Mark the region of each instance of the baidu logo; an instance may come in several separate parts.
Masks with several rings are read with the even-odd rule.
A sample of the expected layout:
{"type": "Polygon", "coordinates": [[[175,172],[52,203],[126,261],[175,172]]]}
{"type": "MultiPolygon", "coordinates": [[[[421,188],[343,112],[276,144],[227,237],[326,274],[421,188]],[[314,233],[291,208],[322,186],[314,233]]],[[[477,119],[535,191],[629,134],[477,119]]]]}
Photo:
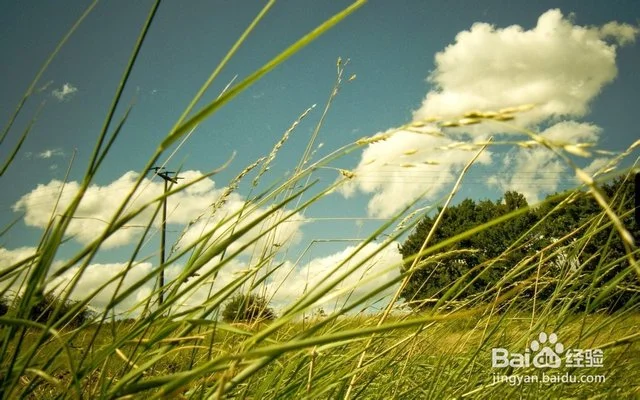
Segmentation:
{"type": "Polygon", "coordinates": [[[532,341],[523,353],[519,353],[511,352],[503,348],[492,348],[492,368],[504,368],[508,367],[519,368],[533,367],[542,369],[551,368],[560,368],[563,364],[567,367],[603,367],[603,351],[599,349],[566,349],[564,345],[558,340],[558,336],[554,333],[549,334],[542,332],[532,341]]]}

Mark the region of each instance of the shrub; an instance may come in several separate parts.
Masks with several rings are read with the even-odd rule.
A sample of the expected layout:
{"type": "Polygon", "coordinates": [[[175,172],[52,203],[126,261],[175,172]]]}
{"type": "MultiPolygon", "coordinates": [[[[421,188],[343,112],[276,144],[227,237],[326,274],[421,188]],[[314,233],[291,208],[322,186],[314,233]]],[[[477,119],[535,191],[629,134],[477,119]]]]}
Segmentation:
{"type": "Polygon", "coordinates": [[[9,310],[8,302],[6,298],[2,297],[1,299],[0,297],[0,316],[6,315],[9,310]]]}
{"type": "Polygon", "coordinates": [[[268,306],[268,302],[264,297],[253,294],[240,294],[231,298],[225,308],[222,315],[225,322],[252,322],[260,320],[272,320],[276,318],[275,312],[268,306]]]}
{"type": "MultiPolygon", "coordinates": [[[[47,294],[33,305],[29,313],[29,319],[35,322],[46,323],[51,319],[56,308],[60,304],[60,300],[54,294],[47,294]]],[[[92,318],[92,312],[86,307],[84,307],[70,318],[70,326],[75,327],[81,326],[92,318]]],[[[61,305],[58,317],[62,316],[70,311],[74,307],[78,304],[74,301],[67,301],[61,305]]]]}

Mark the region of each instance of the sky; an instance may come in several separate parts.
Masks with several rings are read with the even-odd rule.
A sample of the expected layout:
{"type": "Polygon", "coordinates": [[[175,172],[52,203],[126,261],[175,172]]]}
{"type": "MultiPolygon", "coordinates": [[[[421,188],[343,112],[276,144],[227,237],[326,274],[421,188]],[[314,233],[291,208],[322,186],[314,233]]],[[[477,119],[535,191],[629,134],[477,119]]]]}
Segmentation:
{"type": "MultiPolygon", "coordinates": [[[[491,111],[532,104],[534,108],[516,114],[514,125],[532,130],[559,144],[588,143],[613,154],[627,149],[638,137],[634,101],[640,91],[640,53],[637,42],[640,1],[476,1],[408,1],[373,0],[257,82],[197,127],[174,155],[175,146],[159,159],[171,169],[181,168],[184,183],[221,166],[235,153],[229,167],[169,200],[168,239],[183,246],[209,225],[199,221],[178,238],[187,225],[218,200],[234,177],[260,157],[266,156],[300,114],[316,105],[294,130],[261,180],[267,187],[295,169],[336,81],[336,59],[349,60],[339,93],[334,100],[316,140],[314,159],[363,137],[394,132],[388,139],[373,143],[331,164],[352,172],[355,177],[303,213],[295,215],[277,237],[289,249],[280,257],[292,274],[277,296],[282,302],[322,278],[376,227],[415,200],[419,206],[439,205],[474,152],[457,145],[459,141],[484,142],[492,135],[497,142],[527,140],[522,134],[503,125],[488,123],[445,129],[446,136],[410,132],[399,127],[436,116],[443,120],[456,119],[471,111],[491,111]]],[[[15,160],[2,177],[4,189],[0,192],[0,227],[19,219],[10,232],[0,237],[0,268],[31,254],[48,220],[67,169],[69,174],[60,205],[68,204],[82,177],[121,76],[152,2],[107,1],[98,3],[43,74],[0,149],[0,158],[4,161],[35,114],[39,115],[15,160]]],[[[59,250],[60,263],[96,237],[149,158],[214,68],[263,6],[263,1],[194,1],[166,1],[160,5],[124,91],[115,119],[119,120],[130,103],[134,106],[121,134],[94,181],[67,233],[73,237],[59,250]]],[[[0,0],[0,74],[5,77],[0,87],[0,125],[4,127],[41,65],[91,2],[84,0],[23,2],[0,0]]],[[[505,190],[518,190],[533,204],[549,194],[578,184],[568,166],[544,148],[497,145],[488,148],[472,168],[454,202],[467,197],[498,199],[505,190]]],[[[196,110],[216,98],[230,82],[237,83],[319,24],[349,5],[350,1],[277,1],[197,105],[196,110]]],[[[80,285],[83,291],[123,267],[141,230],[129,225],[106,242],[80,285]]],[[[395,275],[389,266],[401,259],[393,245],[367,266],[380,282],[395,275]]],[[[226,199],[224,213],[240,209],[250,194],[252,174],[226,199]]],[[[612,155],[592,152],[589,157],[570,156],[590,174],[604,167],[612,155]]],[[[155,267],[158,234],[145,242],[138,273],[155,267]]],[[[162,181],[150,174],[132,208],[162,192],[162,181]]],[[[313,174],[326,187],[340,176],[337,170],[325,169],[313,174]]],[[[142,225],[152,217],[145,213],[130,225],[142,225]]],[[[248,267],[240,259],[227,273],[248,267]]],[[[181,267],[178,263],[169,273],[177,274],[181,267]]]]}

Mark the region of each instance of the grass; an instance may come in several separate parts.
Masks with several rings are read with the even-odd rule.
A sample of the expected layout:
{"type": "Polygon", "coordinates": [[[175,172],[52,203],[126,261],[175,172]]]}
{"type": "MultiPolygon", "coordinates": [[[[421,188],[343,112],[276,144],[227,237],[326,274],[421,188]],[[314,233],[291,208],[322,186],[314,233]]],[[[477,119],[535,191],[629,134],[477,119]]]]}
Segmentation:
{"type": "MultiPolygon", "coordinates": [[[[21,296],[12,298],[11,311],[0,318],[0,388],[4,398],[245,398],[354,398],[377,399],[402,398],[636,398],[640,395],[639,312],[631,307],[611,314],[585,313],[574,307],[568,295],[546,302],[533,303],[521,295],[544,279],[554,279],[560,287],[571,287],[573,276],[568,270],[549,278],[542,261],[567,250],[562,239],[545,250],[545,258],[522,260],[509,274],[520,278],[516,286],[503,279],[476,299],[460,299],[464,281],[452,282],[431,310],[399,312],[395,301],[381,314],[358,313],[367,303],[402,285],[425,257],[431,256],[448,245],[522,214],[520,209],[442,242],[425,241],[419,253],[390,268],[397,270],[406,263],[413,266],[395,278],[356,296],[353,286],[340,289],[350,299],[327,315],[312,312],[329,301],[328,296],[360,268],[405,235],[428,210],[411,206],[384,222],[357,245],[347,259],[335,265],[321,285],[311,287],[283,307],[274,322],[225,324],[218,318],[228,300],[239,293],[256,292],[266,295],[266,283],[286,266],[279,262],[292,250],[276,242],[277,233],[293,217],[304,214],[309,206],[323,203],[326,195],[355,177],[354,172],[334,167],[338,159],[391,136],[395,132],[364,138],[315,159],[314,145],[333,100],[341,89],[347,61],[338,60],[336,82],[306,148],[292,176],[261,190],[259,182],[291,133],[312,108],[305,111],[277,143],[229,184],[226,192],[188,226],[209,220],[197,241],[183,247],[174,246],[167,260],[131,284],[125,284],[139,260],[140,250],[150,234],[164,199],[183,191],[194,182],[170,188],[167,193],[139,207],[130,207],[143,185],[143,173],[102,233],[70,259],[60,260],[58,254],[73,215],[126,122],[129,110],[116,122],[115,111],[160,2],[151,8],[115,93],[78,192],[65,211],[51,219],[32,256],[11,265],[0,265],[3,298],[17,291],[21,296]],[[496,371],[491,368],[491,348],[498,347],[521,353],[542,330],[557,333],[566,348],[603,348],[605,352],[604,367],[579,370],[563,367],[553,373],[579,375],[605,375],[606,381],[598,384],[512,384],[493,382],[496,371]],[[146,209],[154,213],[123,271],[67,308],[62,308],[106,240],[146,209]],[[116,309],[146,284],[156,281],[160,271],[180,262],[183,270],[165,283],[163,305],[157,305],[158,288],[137,304],[134,320],[115,319],[116,309]],[[252,250],[250,267],[195,307],[182,307],[183,299],[198,288],[207,287],[245,251],[252,250]],[[238,212],[216,219],[216,213],[241,182],[257,170],[247,201],[238,212]],[[74,317],[110,284],[116,284],[109,304],[79,326],[73,326],[74,317]],[[28,319],[32,307],[47,293],[59,299],[48,322],[37,323],[28,319]],[[314,178],[316,171],[334,169],[339,179],[323,188],[314,178]],[[50,283],[75,267],[77,272],[62,287],[52,288],[50,283]],[[391,233],[372,253],[364,249],[384,233],[391,233]]],[[[171,129],[153,149],[141,172],[156,164],[170,146],[187,138],[197,125],[364,3],[359,0],[315,29],[199,110],[196,104],[272,5],[270,0],[214,70],[171,129]]],[[[527,140],[513,140],[512,145],[545,147],[565,160],[585,183],[602,208],[601,217],[591,221],[591,229],[581,230],[578,244],[589,240],[589,232],[611,225],[626,242],[626,275],[638,272],[637,250],[608,199],[598,190],[598,183],[578,168],[566,154],[579,152],[582,147],[550,142],[534,132],[521,129],[527,140]]],[[[508,123],[525,107],[493,113],[472,113],[457,120],[414,122],[398,129],[433,135],[433,128],[423,129],[430,122],[443,129],[474,123],[508,123]]],[[[61,42],[36,77],[5,128],[2,139],[12,132],[14,122],[48,64],[91,10],[92,4],[61,42]]],[[[2,174],[11,173],[11,164],[30,130],[26,128],[4,164],[2,174]]],[[[530,367],[520,370],[508,369],[505,374],[542,376],[543,371],[530,367]]],[[[458,143],[458,147],[480,152],[493,143],[458,143]]],[[[460,175],[444,206],[450,203],[473,160],[460,175]]],[[[606,167],[613,168],[633,151],[637,143],[606,167]]],[[[9,234],[15,225],[9,225],[0,235],[9,234]]],[[[215,175],[215,170],[199,179],[215,175]]]]}
{"type": "MultiPolygon", "coordinates": [[[[638,380],[640,372],[628,369],[622,378],[620,366],[633,366],[640,355],[638,345],[628,344],[607,353],[607,362],[603,368],[582,368],[578,375],[604,375],[608,380],[595,386],[538,384],[520,388],[510,385],[495,385],[492,373],[487,373],[488,354],[479,354],[478,350],[499,347],[522,349],[530,332],[531,315],[507,314],[509,315],[438,321],[422,328],[403,328],[379,335],[369,348],[368,356],[359,371],[351,370],[363,347],[363,340],[333,342],[283,354],[277,361],[253,375],[248,382],[238,385],[231,395],[249,398],[336,398],[343,397],[351,375],[359,376],[352,394],[359,398],[455,397],[492,398],[512,392],[534,397],[540,394],[580,398],[605,392],[632,398],[638,389],[629,385],[630,380],[638,380]],[[487,331],[494,332],[487,338],[487,331]]],[[[110,357],[83,380],[82,391],[87,397],[92,397],[116,383],[123,372],[146,362],[164,345],[175,345],[173,350],[142,375],[146,378],[174,376],[212,358],[235,357],[237,370],[259,356],[242,355],[245,340],[266,327],[262,325],[236,324],[227,327],[220,323],[216,331],[204,331],[188,337],[178,335],[182,326],[176,326],[163,341],[156,342],[153,338],[158,332],[155,326],[143,337],[124,342],[110,357]],[[208,344],[213,341],[213,354],[208,344]]],[[[640,326],[640,315],[636,314],[614,319],[609,315],[594,314],[574,317],[557,331],[565,345],[598,348],[637,333],[640,326]],[[591,327],[608,326],[588,338],[579,340],[582,324],[591,327]]],[[[73,383],[64,362],[57,362],[49,367],[50,380],[41,382],[29,395],[33,398],[53,398],[73,383]]],[[[365,327],[376,327],[376,316],[360,316],[332,322],[319,331],[315,337],[332,335],[365,327]]],[[[72,330],[61,332],[60,337],[69,344],[72,355],[79,358],[88,346],[97,327],[84,327],[81,336],[72,330]]],[[[225,379],[230,369],[217,369],[195,381],[192,385],[176,389],[171,395],[189,397],[199,385],[214,387],[225,379]]],[[[103,328],[92,345],[96,349],[107,347],[126,332],[135,329],[135,322],[118,321],[113,332],[103,328]]],[[[292,322],[273,336],[271,346],[296,340],[306,330],[300,322],[292,322]]],[[[37,359],[44,360],[59,348],[58,342],[51,338],[38,349],[37,359]]],[[[19,383],[19,388],[26,390],[38,374],[26,373],[19,383]]],[[[37,340],[38,332],[27,333],[26,342],[37,340]]],[[[539,375],[541,371],[530,367],[521,373],[539,375]]],[[[562,375],[572,369],[562,368],[552,373],[562,375]]]]}

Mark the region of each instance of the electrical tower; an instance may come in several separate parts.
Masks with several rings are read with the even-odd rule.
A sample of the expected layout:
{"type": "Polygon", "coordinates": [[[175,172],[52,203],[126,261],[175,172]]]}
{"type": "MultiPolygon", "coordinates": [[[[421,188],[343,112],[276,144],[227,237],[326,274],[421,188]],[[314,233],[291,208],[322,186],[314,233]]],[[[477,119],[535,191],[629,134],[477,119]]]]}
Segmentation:
{"type": "Polygon", "coordinates": [[[162,209],[161,230],[160,259],[159,290],[159,306],[163,305],[164,274],[166,231],[167,207],[167,199],[166,194],[172,185],[178,183],[178,180],[183,178],[177,176],[175,171],[166,171],[164,167],[155,166],[148,171],[154,171],[154,175],[160,176],[164,181],[164,192],[165,196],[163,199],[162,209]]]}

